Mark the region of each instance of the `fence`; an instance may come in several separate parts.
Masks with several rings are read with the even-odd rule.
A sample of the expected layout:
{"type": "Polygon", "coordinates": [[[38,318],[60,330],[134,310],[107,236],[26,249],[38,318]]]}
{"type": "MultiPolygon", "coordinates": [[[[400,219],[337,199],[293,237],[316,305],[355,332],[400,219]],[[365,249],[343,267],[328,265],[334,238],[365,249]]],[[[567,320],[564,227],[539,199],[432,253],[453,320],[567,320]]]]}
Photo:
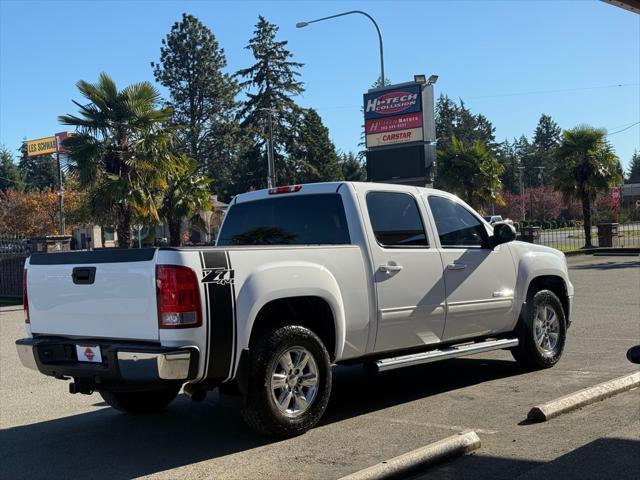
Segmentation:
{"type": "Polygon", "coordinates": [[[0,237],[0,297],[20,297],[22,294],[22,279],[25,261],[30,253],[30,247],[28,241],[21,237],[4,235],[0,237]]]}
{"type": "MultiPolygon", "coordinates": [[[[584,227],[579,224],[571,226],[557,228],[541,227],[522,227],[519,232],[524,240],[543,245],[549,246],[565,252],[570,251],[577,251],[585,247],[586,239],[584,227]]],[[[593,247],[608,248],[640,248],[640,221],[622,224],[603,224],[591,227],[591,242],[593,247]]]]}

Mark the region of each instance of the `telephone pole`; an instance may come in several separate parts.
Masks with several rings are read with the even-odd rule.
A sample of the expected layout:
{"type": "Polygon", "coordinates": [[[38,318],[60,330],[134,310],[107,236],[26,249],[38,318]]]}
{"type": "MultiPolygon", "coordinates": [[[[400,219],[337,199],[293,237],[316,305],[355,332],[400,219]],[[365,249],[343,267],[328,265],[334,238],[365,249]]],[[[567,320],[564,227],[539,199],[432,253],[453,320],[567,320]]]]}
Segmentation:
{"type": "Polygon", "coordinates": [[[517,166],[520,186],[521,204],[522,220],[524,221],[526,218],[525,202],[524,195],[524,191],[523,172],[525,168],[524,166],[517,166]]]}

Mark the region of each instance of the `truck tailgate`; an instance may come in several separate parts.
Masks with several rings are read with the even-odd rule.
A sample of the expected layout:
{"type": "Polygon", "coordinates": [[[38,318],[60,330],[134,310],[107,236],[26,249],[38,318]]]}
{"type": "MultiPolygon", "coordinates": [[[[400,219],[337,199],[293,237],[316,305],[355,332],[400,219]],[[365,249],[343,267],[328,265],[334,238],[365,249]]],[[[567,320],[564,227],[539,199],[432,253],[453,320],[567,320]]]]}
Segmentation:
{"type": "Polygon", "coordinates": [[[159,340],[157,314],[155,280],[155,249],[143,250],[78,252],[32,255],[27,266],[27,284],[29,299],[29,314],[32,334],[40,334],[85,337],[98,337],[140,340],[159,340]],[[76,279],[72,277],[76,268],[76,279]]]}

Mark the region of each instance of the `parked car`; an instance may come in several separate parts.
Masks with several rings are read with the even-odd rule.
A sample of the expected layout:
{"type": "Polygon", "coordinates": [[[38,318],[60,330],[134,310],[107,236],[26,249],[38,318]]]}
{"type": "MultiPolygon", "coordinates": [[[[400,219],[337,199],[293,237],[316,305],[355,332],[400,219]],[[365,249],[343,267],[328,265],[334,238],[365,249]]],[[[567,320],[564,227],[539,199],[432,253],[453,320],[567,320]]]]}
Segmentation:
{"type": "Polygon", "coordinates": [[[492,225],[503,222],[508,224],[513,225],[513,221],[510,219],[503,219],[502,216],[498,215],[492,215],[488,216],[483,216],[483,219],[492,225]]]}
{"type": "Polygon", "coordinates": [[[222,400],[239,406],[247,423],[260,432],[282,437],[300,434],[314,426],[323,415],[330,397],[333,365],[363,363],[381,371],[506,348],[524,368],[537,369],[552,367],[562,356],[574,292],[563,253],[550,248],[516,241],[513,227],[502,222],[490,227],[479,214],[455,196],[442,191],[399,185],[340,182],[280,187],[241,194],[232,201],[215,247],[131,249],[32,255],[26,263],[24,300],[27,337],[16,342],[22,364],[58,379],[71,379],[70,393],[99,393],[111,407],[133,414],[161,411],[183,389],[194,400],[202,400],[210,389],[218,388],[222,400]]]}

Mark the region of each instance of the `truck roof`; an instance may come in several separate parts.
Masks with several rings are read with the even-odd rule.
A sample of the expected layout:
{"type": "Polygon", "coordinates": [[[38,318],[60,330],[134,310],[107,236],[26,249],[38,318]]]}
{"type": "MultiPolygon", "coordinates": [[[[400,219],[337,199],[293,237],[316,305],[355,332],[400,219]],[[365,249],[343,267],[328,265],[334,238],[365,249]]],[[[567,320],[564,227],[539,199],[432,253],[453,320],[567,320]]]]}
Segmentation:
{"type": "MultiPolygon", "coordinates": [[[[446,192],[429,188],[403,185],[366,182],[356,182],[340,181],[338,182],[327,182],[303,184],[299,185],[300,189],[290,192],[280,192],[280,194],[294,194],[299,192],[304,194],[317,193],[326,193],[337,192],[343,186],[350,186],[355,190],[369,190],[373,184],[379,188],[392,187],[396,191],[404,191],[416,193],[419,192],[425,193],[430,192],[440,192],[448,196],[452,194],[446,192]]],[[[275,194],[269,192],[276,189],[261,189],[237,195],[229,204],[246,202],[269,198],[275,194]]]]}

